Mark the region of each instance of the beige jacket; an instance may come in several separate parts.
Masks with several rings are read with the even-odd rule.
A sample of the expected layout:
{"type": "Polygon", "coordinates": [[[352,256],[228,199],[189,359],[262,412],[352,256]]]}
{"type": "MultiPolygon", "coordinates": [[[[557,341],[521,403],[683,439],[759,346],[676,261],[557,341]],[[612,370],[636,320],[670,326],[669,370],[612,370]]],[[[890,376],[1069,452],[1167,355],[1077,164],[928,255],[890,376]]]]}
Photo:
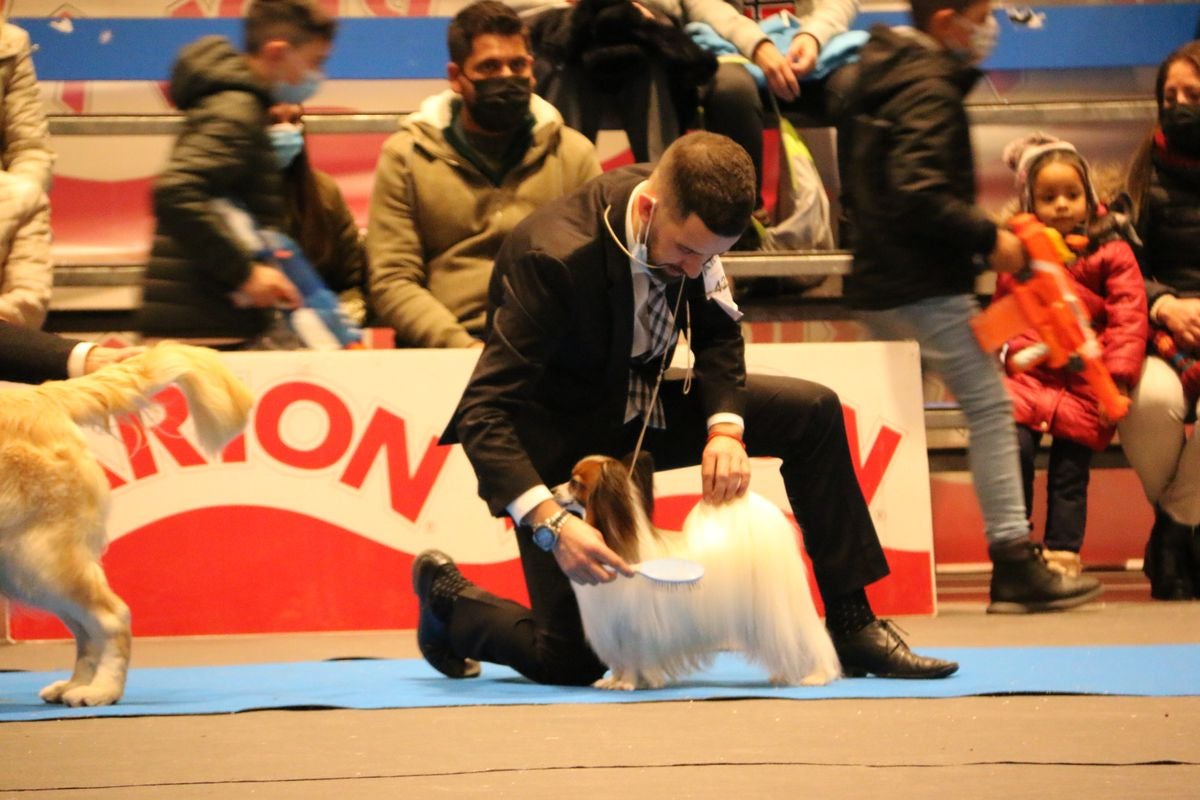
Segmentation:
{"type": "Polygon", "coordinates": [[[531,144],[523,160],[496,185],[453,148],[442,133],[451,122],[452,105],[459,96],[448,90],[425,99],[419,109],[401,122],[400,131],[388,138],[379,157],[369,212],[367,243],[370,305],[381,322],[396,329],[398,346],[463,347],[472,345],[485,326],[487,291],[494,258],[507,234],[535,208],[573,190],[601,172],[593,145],[579,133],[564,126],[558,111],[536,94],[530,100],[535,122],[531,144]]]}
{"type": "Polygon", "coordinates": [[[49,146],[48,125],[40,102],[27,32],[5,22],[0,30],[0,132],[0,159],[4,172],[0,174],[0,320],[36,328],[43,324],[49,302],[52,277],[48,192],[54,155],[49,146]]]}

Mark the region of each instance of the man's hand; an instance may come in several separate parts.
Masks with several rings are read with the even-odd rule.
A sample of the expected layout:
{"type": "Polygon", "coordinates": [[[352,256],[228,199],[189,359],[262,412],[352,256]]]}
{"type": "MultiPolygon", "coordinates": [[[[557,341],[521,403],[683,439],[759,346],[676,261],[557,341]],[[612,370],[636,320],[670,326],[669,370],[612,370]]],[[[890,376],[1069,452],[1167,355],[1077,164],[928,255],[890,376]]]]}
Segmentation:
{"type": "Polygon", "coordinates": [[[1171,297],[1161,302],[1155,316],[1157,321],[1169,330],[1179,345],[1195,350],[1200,343],[1200,298],[1185,298],[1171,297]]]}
{"type": "Polygon", "coordinates": [[[741,431],[735,426],[722,423],[713,427],[709,435],[719,432],[731,434],[712,436],[704,449],[701,462],[703,498],[709,502],[718,504],[743,496],[750,486],[750,460],[741,441],[741,431]]]}
{"type": "Polygon", "coordinates": [[[89,374],[105,366],[123,361],[131,357],[145,352],[147,348],[139,346],[118,348],[101,346],[95,346],[89,350],[85,359],[83,368],[85,374],[89,374]]]}
{"type": "Polygon", "coordinates": [[[285,308],[297,308],[301,303],[301,296],[295,286],[280,270],[266,264],[253,262],[249,276],[233,295],[233,302],[240,307],[271,308],[281,306],[285,308]]]}
{"type": "Polygon", "coordinates": [[[810,73],[815,67],[820,50],[820,46],[816,38],[810,34],[798,33],[792,40],[788,49],[787,57],[791,70],[797,79],[802,79],[810,73]]]}
{"type": "Polygon", "coordinates": [[[755,48],[752,60],[763,71],[770,89],[775,95],[786,101],[794,100],[799,95],[799,84],[792,66],[771,40],[764,40],[755,48]]]}
{"type": "Polygon", "coordinates": [[[997,237],[995,246],[989,257],[989,266],[998,273],[1017,273],[1027,265],[1027,255],[1019,238],[1014,233],[1000,228],[997,232],[997,237]]]}
{"type": "Polygon", "coordinates": [[[569,515],[562,526],[558,542],[553,553],[561,569],[569,579],[579,584],[592,585],[609,582],[615,579],[618,574],[630,577],[635,574],[625,561],[605,544],[601,533],[583,520],[573,515],[569,515]]]}

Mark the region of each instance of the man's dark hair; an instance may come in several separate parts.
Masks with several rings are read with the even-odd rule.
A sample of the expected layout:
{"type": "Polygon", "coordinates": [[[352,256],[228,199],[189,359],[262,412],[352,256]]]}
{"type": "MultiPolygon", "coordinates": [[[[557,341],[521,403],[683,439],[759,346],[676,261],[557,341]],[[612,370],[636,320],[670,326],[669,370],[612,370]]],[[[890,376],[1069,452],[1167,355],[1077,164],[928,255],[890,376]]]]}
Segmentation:
{"type": "Polygon", "coordinates": [[[447,43],[451,61],[461,67],[472,52],[474,39],[482,34],[493,34],[499,36],[524,36],[528,46],[528,33],[523,23],[514,10],[497,0],[480,0],[463,8],[452,18],[447,31],[447,43]]]}
{"type": "Polygon", "coordinates": [[[914,27],[927,33],[932,18],[939,10],[948,9],[957,13],[961,13],[980,0],[910,0],[911,19],[914,27]]]}
{"type": "Polygon", "coordinates": [[[748,224],[756,203],[755,169],[749,155],[742,147],[727,137],[706,131],[696,131],[677,139],[664,153],[656,169],[660,181],[659,186],[677,219],[682,221],[694,213],[712,233],[722,237],[740,236],[748,224]]]}
{"type": "Polygon", "coordinates": [[[317,38],[332,42],[336,31],[336,20],[313,0],[254,0],[247,9],[244,24],[244,45],[246,53],[257,54],[268,41],[283,39],[294,45],[301,45],[317,38]]]}

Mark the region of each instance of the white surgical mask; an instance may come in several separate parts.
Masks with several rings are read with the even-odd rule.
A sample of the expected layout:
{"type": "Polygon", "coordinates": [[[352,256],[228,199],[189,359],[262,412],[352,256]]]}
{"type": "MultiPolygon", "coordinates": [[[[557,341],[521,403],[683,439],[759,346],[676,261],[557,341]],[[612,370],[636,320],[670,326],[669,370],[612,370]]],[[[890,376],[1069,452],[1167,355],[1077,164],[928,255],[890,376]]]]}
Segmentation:
{"type": "Polygon", "coordinates": [[[279,123],[269,127],[268,131],[276,157],[278,166],[282,170],[290,166],[303,149],[304,143],[301,125],[292,123],[279,123]]]}

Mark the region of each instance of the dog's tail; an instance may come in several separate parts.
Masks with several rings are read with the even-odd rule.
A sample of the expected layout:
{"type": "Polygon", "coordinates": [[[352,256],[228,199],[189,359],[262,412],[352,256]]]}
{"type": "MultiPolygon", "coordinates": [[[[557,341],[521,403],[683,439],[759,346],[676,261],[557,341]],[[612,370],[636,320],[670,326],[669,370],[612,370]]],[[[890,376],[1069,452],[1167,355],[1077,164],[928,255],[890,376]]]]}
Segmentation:
{"type": "Polygon", "coordinates": [[[140,411],[148,406],[153,395],[169,384],[177,383],[187,399],[200,445],[210,453],[216,453],[245,427],[253,399],[251,392],[222,362],[216,352],[210,349],[171,342],[161,342],[143,353],[79,378],[45,383],[35,389],[41,396],[57,405],[78,424],[104,424],[110,416],[140,411]]]}

